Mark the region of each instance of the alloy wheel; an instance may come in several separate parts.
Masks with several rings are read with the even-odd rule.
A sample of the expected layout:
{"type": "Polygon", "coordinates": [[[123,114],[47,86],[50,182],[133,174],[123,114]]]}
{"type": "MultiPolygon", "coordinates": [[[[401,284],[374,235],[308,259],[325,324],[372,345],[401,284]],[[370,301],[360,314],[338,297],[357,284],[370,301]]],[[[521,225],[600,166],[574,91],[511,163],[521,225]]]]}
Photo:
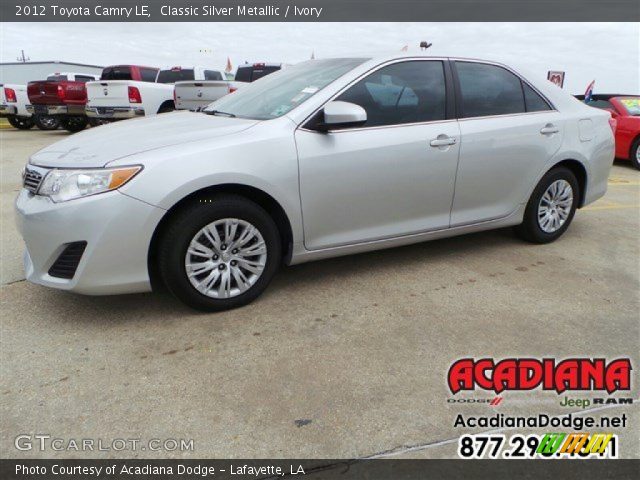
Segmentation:
{"type": "Polygon", "coordinates": [[[538,206],[538,223],[541,229],[546,233],[554,233],[562,227],[570,215],[574,199],[573,190],[569,182],[563,179],[553,181],[542,196],[538,206]]]}
{"type": "Polygon", "coordinates": [[[185,257],[185,268],[186,274],[192,286],[202,294],[217,299],[233,298],[249,290],[258,280],[265,269],[267,258],[267,246],[261,233],[255,226],[244,220],[236,218],[225,218],[213,222],[200,229],[193,237],[188,247],[185,257]]]}

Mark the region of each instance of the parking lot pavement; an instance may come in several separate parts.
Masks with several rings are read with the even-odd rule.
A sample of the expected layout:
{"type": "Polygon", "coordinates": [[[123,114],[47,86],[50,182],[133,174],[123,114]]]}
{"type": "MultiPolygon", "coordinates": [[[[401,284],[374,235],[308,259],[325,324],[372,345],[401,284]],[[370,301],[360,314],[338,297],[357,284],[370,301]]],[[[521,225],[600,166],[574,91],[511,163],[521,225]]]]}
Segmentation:
{"type": "MultiPolygon", "coordinates": [[[[589,357],[631,356],[636,373],[640,360],[640,287],[640,173],[621,161],[613,167],[606,197],[578,212],[572,226],[560,241],[544,246],[522,243],[507,229],[285,268],[260,300],[245,308],[217,314],[197,314],[165,295],[153,294],[106,297],[83,297],[24,283],[19,258],[21,247],[12,219],[12,201],[20,182],[19,172],[29,153],[64,136],[64,132],[2,131],[2,293],[0,419],[0,450],[5,457],[191,457],[195,458],[354,457],[388,453],[400,456],[444,457],[456,455],[450,441],[464,431],[453,427],[456,414],[567,414],[555,392],[507,392],[499,407],[450,404],[445,378],[451,362],[466,356],[589,357]],[[84,453],[72,451],[19,451],[14,448],[15,436],[42,433],[65,439],[103,439],[108,446],[113,439],[194,439],[194,452],[109,451],[84,453]]],[[[615,406],[593,414],[631,415],[630,425],[619,434],[622,457],[639,457],[637,406],[615,406]]],[[[618,396],[638,398],[637,374],[632,392],[618,396]]]]}

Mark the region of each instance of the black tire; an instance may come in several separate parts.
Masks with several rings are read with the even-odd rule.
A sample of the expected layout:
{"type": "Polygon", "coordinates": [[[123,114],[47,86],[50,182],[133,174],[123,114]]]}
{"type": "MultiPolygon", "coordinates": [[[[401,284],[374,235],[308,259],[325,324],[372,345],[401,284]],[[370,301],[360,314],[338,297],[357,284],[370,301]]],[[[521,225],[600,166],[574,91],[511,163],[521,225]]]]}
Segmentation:
{"type": "Polygon", "coordinates": [[[105,124],[109,122],[106,120],[101,119],[97,118],[89,118],[88,122],[91,127],[97,127],[105,124]]]}
{"type": "Polygon", "coordinates": [[[278,229],[273,219],[263,208],[242,196],[225,194],[203,199],[184,208],[171,219],[159,242],[157,256],[160,275],[168,290],[182,302],[195,309],[205,311],[220,311],[244,306],[258,297],[267,287],[281,263],[281,241],[278,229]],[[246,291],[230,298],[213,298],[197,290],[188,279],[185,264],[185,259],[190,242],[202,228],[217,220],[235,218],[243,220],[257,228],[264,240],[267,251],[267,256],[264,269],[253,285],[246,291]]]}
{"type": "Polygon", "coordinates": [[[559,167],[551,170],[544,175],[534,190],[527,204],[522,224],[514,228],[519,237],[529,242],[541,244],[552,242],[561,236],[568,228],[574,216],[581,195],[578,182],[572,171],[564,167],[559,167]],[[573,199],[568,216],[565,221],[558,229],[551,233],[546,232],[541,228],[538,218],[538,208],[543,195],[550,186],[558,180],[565,180],[571,187],[573,195],[573,199]]]}
{"type": "Polygon", "coordinates": [[[163,104],[159,109],[157,113],[159,114],[173,112],[171,111],[175,111],[175,107],[172,103],[171,105],[167,104],[163,104]]]}
{"type": "Polygon", "coordinates": [[[88,124],[88,117],[84,116],[69,116],[71,117],[66,117],[61,120],[61,124],[64,129],[72,133],[78,132],[84,130],[88,124]]]}
{"type": "Polygon", "coordinates": [[[53,130],[57,130],[60,125],[60,119],[55,116],[45,115],[39,115],[34,117],[34,122],[38,129],[46,131],[53,130]]]}
{"type": "Polygon", "coordinates": [[[631,148],[630,153],[630,158],[629,158],[633,167],[639,170],[640,170],[640,161],[638,158],[638,152],[640,149],[640,138],[636,139],[631,148]]]}
{"type": "Polygon", "coordinates": [[[34,121],[31,117],[27,117],[9,116],[8,119],[9,123],[15,128],[21,130],[27,130],[31,129],[34,125],[34,121]]]}

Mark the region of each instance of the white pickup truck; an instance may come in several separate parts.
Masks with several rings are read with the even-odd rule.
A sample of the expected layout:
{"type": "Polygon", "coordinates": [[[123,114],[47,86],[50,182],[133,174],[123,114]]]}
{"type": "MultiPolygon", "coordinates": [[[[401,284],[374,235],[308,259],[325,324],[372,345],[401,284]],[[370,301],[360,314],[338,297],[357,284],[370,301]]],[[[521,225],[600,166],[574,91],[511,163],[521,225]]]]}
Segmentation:
{"type": "Polygon", "coordinates": [[[101,80],[87,84],[88,100],[85,113],[90,117],[109,120],[133,118],[140,116],[150,116],[175,110],[174,99],[174,82],[181,81],[206,80],[217,78],[219,71],[203,67],[173,67],[160,69],[154,83],[136,80],[101,80]]]}
{"type": "Polygon", "coordinates": [[[283,68],[282,64],[253,63],[255,64],[245,64],[238,67],[234,81],[224,80],[225,76],[222,72],[218,72],[216,78],[212,78],[204,81],[180,81],[175,83],[174,101],[176,109],[197,110],[204,107],[223,96],[233,92],[247,84],[283,68]]]}
{"type": "Polygon", "coordinates": [[[30,105],[27,90],[27,85],[9,84],[0,84],[0,118],[6,118],[13,127],[22,130],[26,130],[30,129],[35,125],[42,130],[56,130],[59,126],[59,121],[56,117],[45,115],[35,115],[27,109],[30,105]]]}

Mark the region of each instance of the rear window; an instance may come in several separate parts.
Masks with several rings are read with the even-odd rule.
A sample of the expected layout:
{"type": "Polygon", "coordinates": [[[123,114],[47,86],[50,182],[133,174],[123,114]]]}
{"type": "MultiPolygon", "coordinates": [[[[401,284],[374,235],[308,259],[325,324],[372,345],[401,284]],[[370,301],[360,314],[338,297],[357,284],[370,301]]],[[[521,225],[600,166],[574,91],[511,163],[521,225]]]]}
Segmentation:
{"type": "Polygon", "coordinates": [[[612,104],[607,100],[592,100],[586,103],[588,106],[603,109],[612,109],[614,108],[612,104]]]}
{"type": "Polygon", "coordinates": [[[242,66],[238,67],[235,78],[235,80],[242,82],[252,82],[269,74],[280,70],[281,66],[259,66],[249,65],[247,66],[242,66]]]}
{"type": "Polygon", "coordinates": [[[141,80],[145,82],[155,82],[157,76],[158,70],[159,69],[151,68],[146,68],[142,67],[144,68],[140,68],[141,80]]]}
{"type": "Polygon", "coordinates": [[[158,75],[157,80],[158,83],[174,83],[178,81],[187,81],[194,80],[194,69],[172,69],[170,70],[161,70],[158,75]]]}
{"type": "Polygon", "coordinates": [[[620,98],[619,100],[620,102],[631,116],[640,116],[640,97],[629,97],[627,98],[620,98]]]}
{"type": "Polygon", "coordinates": [[[49,75],[46,80],[49,81],[67,81],[67,76],[65,75],[49,75]]]}
{"type": "Polygon", "coordinates": [[[209,70],[205,70],[204,72],[204,76],[205,80],[218,81],[224,80],[223,79],[221,72],[217,71],[209,70]]]}
{"type": "Polygon", "coordinates": [[[94,77],[85,76],[81,75],[76,75],[75,77],[75,81],[81,82],[84,83],[96,80],[94,78],[94,77]]]}
{"type": "Polygon", "coordinates": [[[132,80],[131,71],[129,67],[124,66],[120,67],[119,66],[115,67],[109,67],[104,69],[101,76],[101,80],[132,80]]]}

